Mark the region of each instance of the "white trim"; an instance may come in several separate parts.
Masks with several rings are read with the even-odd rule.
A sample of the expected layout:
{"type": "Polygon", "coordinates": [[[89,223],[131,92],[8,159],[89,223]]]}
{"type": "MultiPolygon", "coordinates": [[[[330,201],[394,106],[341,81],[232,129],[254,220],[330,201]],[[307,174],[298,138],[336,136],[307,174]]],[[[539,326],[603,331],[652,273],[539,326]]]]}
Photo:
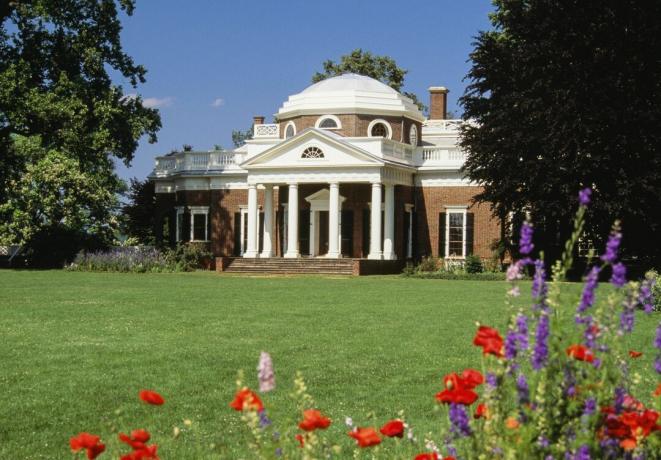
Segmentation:
{"type": "Polygon", "coordinates": [[[456,259],[465,259],[467,247],[466,249],[467,212],[468,206],[466,205],[449,205],[445,207],[446,212],[445,235],[445,258],[456,259]],[[450,218],[450,214],[463,214],[462,225],[462,254],[459,256],[450,256],[449,251],[449,238],[450,218]]]}
{"type": "Polygon", "coordinates": [[[378,118],[380,119],[376,119],[372,120],[368,126],[367,131],[367,136],[370,137],[381,137],[379,136],[373,136],[372,134],[372,130],[375,125],[380,123],[384,125],[386,127],[387,133],[387,139],[392,139],[392,128],[390,124],[385,120],[378,118]]]}
{"type": "Polygon", "coordinates": [[[420,140],[418,131],[417,126],[414,122],[410,127],[409,132],[409,144],[415,147],[418,145],[419,140],[420,140]],[[411,136],[414,131],[415,133],[415,138],[416,142],[414,143],[411,142],[411,136]]]}
{"type": "Polygon", "coordinates": [[[297,135],[297,129],[295,123],[292,121],[290,121],[286,123],[283,136],[284,139],[288,139],[297,135]],[[293,135],[288,137],[287,135],[287,131],[290,126],[293,127],[293,135]]]}
{"type": "Polygon", "coordinates": [[[182,241],[182,236],[184,236],[180,233],[183,231],[183,216],[185,212],[185,206],[179,206],[175,207],[176,212],[175,225],[175,237],[176,235],[175,241],[178,242],[182,241]],[[180,223],[179,221],[181,215],[181,230],[180,227],[180,223]]]}
{"type": "Polygon", "coordinates": [[[209,231],[209,215],[208,217],[209,210],[209,206],[189,206],[191,224],[190,235],[190,242],[208,242],[209,240],[208,235],[209,231]],[[204,236],[204,240],[198,240],[194,239],[194,215],[204,215],[205,219],[204,236]]]}
{"type": "Polygon", "coordinates": [[[342,129],[342,124],[340,120],[337,116],[329,114],[327,115],[323,115],[319,117],[315,123],[315,128],[319,129],[332,130],[338,130],[342,129]],[[327,119],[331,119],[336,123],[336,127],[330,128],[324,128],[320,126],[322,122],[327,119]]]}

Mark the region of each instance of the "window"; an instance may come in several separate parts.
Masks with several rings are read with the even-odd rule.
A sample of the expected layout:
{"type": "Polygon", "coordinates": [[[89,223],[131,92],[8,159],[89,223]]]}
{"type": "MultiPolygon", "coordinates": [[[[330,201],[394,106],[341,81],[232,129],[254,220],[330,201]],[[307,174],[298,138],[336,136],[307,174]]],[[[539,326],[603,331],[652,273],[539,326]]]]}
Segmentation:
{"type": "Polygon", "coordinates": [[[410,145],[415,146],[417,146],[418,142],[418,134],[417,127],[414,123],[410,128],[409,135],[409,141],[410,145]]]}
{"type": "Polygon", "coordinates": [[[388,139],[392,139],[392,130],[389,123],[382,119],[376,119],[372,120],[368,126],[367,132],[369,137],[380,137],[388,139]]]}
{"type": "Polygon", "coordinates": [[[294,123],[290,121],[286,126],[285,133],[285,139],[291,138],[291,137],[295,136],[296,132],[296,129],[294,123]]]}
{"type": "Polygon", "coordinates": [[[176,241],[182,241],[183,235],[184,213],[185,208],[183,206],[181,207],[176,207],[176,241]]]}
{"type": "Polygon", "coordinates": [[[338,117],[331,115],[325,115],[320,117],[319,118],[315,125],[316,128],[327,129],[341,129],[341,123],[338,117]]]}
{"type": "Polygon", "coordinates": [[[191,218],[191,228],[190,241],[208,241],[208,206],[190,206],[191,218]]]}
{"type": "Polygon", "coordinates": [[[448,207],[445,216],[445,253],[447,257],[454,258],[465,258],[467,249],[467,228],[468,224],[467,207],[448,207]]]}
{"type": "Polygon", "coordinates": [[[324,158],[324,154],[322,150],[317,147],[312,146],[314,147],[309,147],[304,150],[301,156],[302,159],[322,159],[324,158]]]}

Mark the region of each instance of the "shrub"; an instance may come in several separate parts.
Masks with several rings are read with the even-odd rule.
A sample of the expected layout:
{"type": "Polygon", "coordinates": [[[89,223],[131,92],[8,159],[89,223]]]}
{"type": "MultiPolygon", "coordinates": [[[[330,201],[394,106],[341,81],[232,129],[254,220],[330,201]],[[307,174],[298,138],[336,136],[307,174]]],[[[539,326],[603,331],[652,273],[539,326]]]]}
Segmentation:
{"type": "Polygon", "coordinates": [[[86,252],[79,253],[72,264],[66,268],[70,270],[81,271],[131,272],[135,273],[154,272],[164,272],[173,271],[174,267],[170,260],[162,253],[155,248],[147,247],[118,247],[108,251],[86,252]]]}
{"type": "Polygon", "coordinates": [[[466,259],[464,267],[465,271],[470,274],[479,273],[483,273],[484,269],[482,261],[480,257],[476,255],[468,255],[466,259]]]}
{"type": "Polygon", "coordinates": [[[661,280],[659,275],[656,270],[649,270],[645,275],[645,279],[648,280],[650,292],[653,300],[653,309],[656,311],[661,311],[661,280]]]}
{"type": "Polygon", "coordinates": [[[430,256],[422,258],[421,262],[417,265],[416,270],[418,272],[433,272],[439,269],[439,259],[430,256]]]}
{"type": "Polygon", "coordinates": [[[170,249],[166,251],[167,258],[174,267],[174,271],[193,271],[204,266],[204,264],[212,258],[212,254],[206,250],[206,247],[204,243],[179,243],[174,249],[170,249]]]}

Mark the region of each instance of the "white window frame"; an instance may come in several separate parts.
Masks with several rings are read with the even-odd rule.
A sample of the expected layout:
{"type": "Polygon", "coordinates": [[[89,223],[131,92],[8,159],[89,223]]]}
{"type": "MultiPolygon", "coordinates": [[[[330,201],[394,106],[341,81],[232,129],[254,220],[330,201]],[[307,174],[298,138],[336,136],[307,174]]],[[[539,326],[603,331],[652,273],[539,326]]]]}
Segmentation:
{"type": "Polygon", "coordinates": [[[296,136],[297,132],[296,126],[294,122],[293,121],[289,121],[285,126],[284,133],[284,138],[287,139],[296,136]],[[290,126],[293,127],[293,135],[289,137],[287,137],[287,131],[290,126]]]}
{"type": "Polygon", "coordinates": [[[468,206],[463,205],[459,206],[445,206],[446,213],[445,232],[445,257],[451,259],[465,259],[466,255],[466,249],[467,240],[466,242],[467,230],[467,212],[468,206]],[[449,247],[450,223],[450,214],[463,214],[462,227],[462,252],[461,256],[456,255],[454,256],[450,255],[449,247]]]}
{"type": "Polygon", "coordinates": [[[179,242],[182,241],[183,225],[183,218],[185,211],[185,206],[179,206],[175,208],[176,212],[175,227],[175,237],[176,235],[175,241],[179,242]]]}
{"type": "Polygon", "coordinates": [[[209,222],[209,206],[189,206],[190,214],[190,242],[208,242],[209,222]],[[194,240],[194,215],[204,215],[205,219],[204,236],[205,236],[204,240],[194,240]]]}
{"type": "Polygon", "coordinates": [[[413,147],[417,146],[419,141],[418,132],[417,126],[414,124],[412,124],[409,130],[409,141],[410,145],[415,146],[413,147]],[[411,142],[411,139],[412,133],[415,133],[415,143],[411,142]]]}
{"type": "Polygon", "coordinates": [[[342,124],[340,120],[337,116],[333,115],[321,115],[317,120],[315,124],[315,128],[329,130],[338,130],[342,129],[342,124]],[[336,123],[336,127],[332,128],[323,128],[321,127],[321,123],[327,119],[331,119],[336,123]]]}
{"type": "Polygon", "coordinates": [[[379,137],[377,136],[373,136],[372,134],[372,130],[375,125],[380,123],[382,124],[386,127],[387,133],[387,139],[392,139],[392,128],[390,124],[386,120],[380,119],[373,119],[369,124],[367,130],[368,137],[379,137]]]}

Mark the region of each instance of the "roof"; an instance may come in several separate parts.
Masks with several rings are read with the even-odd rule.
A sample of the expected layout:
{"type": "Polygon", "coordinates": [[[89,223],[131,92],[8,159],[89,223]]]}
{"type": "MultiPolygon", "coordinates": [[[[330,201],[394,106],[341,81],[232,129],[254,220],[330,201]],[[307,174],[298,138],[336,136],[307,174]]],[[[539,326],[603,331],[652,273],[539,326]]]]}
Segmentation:
{"type": "Polygon", "coordinates": [[[385,84],[373,78],[351,73],[347,73],[318,82],[291,96],[283,104],[276,115],[279,120],[305,114],[336,114],[359,113],[364,114],[406,116],[417,121],[424,121],[425,117],[411,100],[385,84]]]}

